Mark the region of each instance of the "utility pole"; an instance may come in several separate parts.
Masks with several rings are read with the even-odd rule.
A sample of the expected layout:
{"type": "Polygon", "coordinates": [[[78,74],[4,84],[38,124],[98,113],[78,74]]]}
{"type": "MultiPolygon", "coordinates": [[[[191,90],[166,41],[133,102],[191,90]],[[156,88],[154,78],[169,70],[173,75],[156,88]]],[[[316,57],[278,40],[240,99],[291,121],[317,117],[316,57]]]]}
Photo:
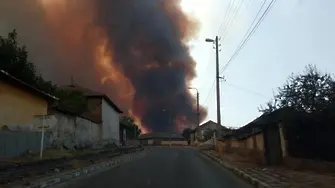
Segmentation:
{"type": "MultiPolygon", "coordinates": [[[[220,102],[220,83],[219,66],[219,41],[218,36],[216,36],[215,41],[216,57],[216,86],[217,102],[217,123],[220,128],[221,126],[221,119],[220,102]]],[[[218,135],[215,136],[220,137],[220,130],[218,130],[218,135]]]]}
{"type": "Polygon", "coordinates": [[[197,127],[200,127],[200,114],[199,99],[199,93],[198,89],[193,87],[189,87],[188,89],[192,89],[196,90],[197,94],[196,92],[197,106],[197,127]]]}
{"type": "Polygon", "coordinates": [[[199,101],[199,93],[197,89],[197,127],[200,127],[200,116],[199,101]]]}
{"type": "MultiPolygon", "coordinates": [[[[216,52],[216,87],[217,105],[217,120],[218,128],[222,127],[221,126],[221,119],[220,102],[220,84],[219,61],[219,39],[217,35],[215,38],[215,40],[207,38],[206,41],[207,42],[209,42],[214,43],[216,52]]],[[[214,136],[219,137],[220,137],[220,132],[221,131],[217,130],[217,134],[219,134],[214,136]]]]}

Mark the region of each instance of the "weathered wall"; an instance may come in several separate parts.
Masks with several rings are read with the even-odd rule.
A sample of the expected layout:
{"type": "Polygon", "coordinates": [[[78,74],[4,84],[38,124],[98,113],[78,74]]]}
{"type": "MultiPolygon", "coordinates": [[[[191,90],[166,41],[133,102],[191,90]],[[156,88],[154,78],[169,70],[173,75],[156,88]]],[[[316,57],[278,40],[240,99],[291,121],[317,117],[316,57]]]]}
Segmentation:
{"type": "Polygon", "coordinates": [[[246,149],[255,149],[254,146],[255,148],[254,143],[254,136],[251,136],[249,137],[245,140],[246,144],[246,149]]]}
{"type": "Polygon", "coordinates": [[[100,134],[101,125],[95,123],[86,119],[80,117],[76,117],[75,125],[75,130],[76,144],[77,146],[86,147],[91,147],[100,141],[99,132],[100,134]]]}
{"type": "Polygon", "coordinates": [[[97,122],[103,121],[102,120],[102,99],[100,98],[87,98],[87,112],[86,112],[83,114],[85,117],[89,117],[97,122]]]}
{"type": "MultiPolygon", "coordinates": [[[[35,151],[35,152],[40,150],[41,142],[41,132],[33,131],[2,131],[4,132],[0,132],[0,157],[4,157],[5,158],[9,157],[13,157],[21,155],[29,151],[35,151]]],[[[48,135],[46,132],[45,139],[46,137],[47,139],[48,135]]],[[[47,144],[44,144],[44,149],[46,145],[47,144]]]]}
{"type": "Polygon", "coordinates": [[[256,146],[258,150],[262,150],[263,152],[264,148],[264,139],[263,134],[260,133],[260,134],[255,135],[256,141],[256,146]]]}
{"type": "MultiPolygon", "coordinates": [[[[82,118],[55,112],[54,114],[50,115],[44,117],[44,121],[46,129],[44,131],[52,133],[48,139],[48,147],[65,147],[71,149],[75,147],[92,147],[100,142],[101,138],[100,135],[101,125],[93,122],[89,120],[82,118]]],[[[40,130],[36,127],[41,127],[42,123],[42,117],[36,117],[34,122],[34,128],[40,130]]]]}
{"type": "Polygon", "coordinates": [[[243,139],[230,138],[230,139],[223,140],[218,142],[218,144],[220,151],[224,156],[224,153],[234,153],[238,155],[246,161],[254,162],[255,163],[263,164],[265,163],[264,156],[264,146],[263,133],[259,132],[261,133],[251,135],[243,139]]]}
{"type": "Polygon", "coordinates": [[[108,104],[106,100],[103,100],[102,103],[102,137],[104,140],[108,140],[113,141],[117,144],[119,144],[119,135],[120,123],[119,125],[120,114],[114,110],[114,108],[108,104]]]}
{"type": "Polygon", "coordinates": [[[0,125],[6,125],[9,127],[13,126],[20,125],[23,130],[28,130],[32,128],[33,121],[35,115],[46,115],[48,106],[47,101],[24,90],[5,83],[6,82],[0,81],[0,125]]]}
{"type": "Polygon", "coordinates": [[[247,138],[241,139],[232,138],[228,140],[222,141],[223,146],[224,145],[226,145],[229,143],[231,148],[235,148],[252,149],[256,149],[262,151],[264,150],[264,142],[263,133],[260,132],[260,133],[249,136],[247,138]]]}
{"type": "Polygon", "coordinates": [[[187,141],[163,141],[162,140],[161,145],[171,145],[169,144],[174,145],[187,146],[188,145],[187,141]]]}
{"type": "Polygon", "coordinates": [[[231,142],[231,148],[241,148],[240,144],[241,146],[241,144],[239,140],[235,139],[231,139],[230,144],[231,142]]]}
{"type": "Polygon", "coordinates": [[[199,128],[203,129],[207,129],[207,128],[212,130],[216,130],[220,127],[214,122],[209,122],[199,128]]]}

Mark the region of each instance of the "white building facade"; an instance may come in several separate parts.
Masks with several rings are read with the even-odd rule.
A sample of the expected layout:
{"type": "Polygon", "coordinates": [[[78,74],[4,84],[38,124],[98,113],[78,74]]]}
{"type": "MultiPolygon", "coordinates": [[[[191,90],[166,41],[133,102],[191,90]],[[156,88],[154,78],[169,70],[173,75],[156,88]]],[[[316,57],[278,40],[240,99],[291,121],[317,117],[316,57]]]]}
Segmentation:
{"type": "Polygon", "coordinates": [[[117,109],[112,105],[106,99],[102,99],[101,111],[102,125],[102,139],[104,140],[108,140],[115,141],[115,142],[118,146],[120,143],[120,111],[117,109]]]}

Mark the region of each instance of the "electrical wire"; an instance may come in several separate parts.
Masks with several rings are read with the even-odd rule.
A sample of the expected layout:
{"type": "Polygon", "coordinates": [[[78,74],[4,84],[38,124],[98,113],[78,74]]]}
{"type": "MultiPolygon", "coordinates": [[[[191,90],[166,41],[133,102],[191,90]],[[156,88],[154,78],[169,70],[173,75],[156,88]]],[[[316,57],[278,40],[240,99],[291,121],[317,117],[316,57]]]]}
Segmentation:
{"type": "MultiPolygon", "coordinates": [[[[257,29],[259,26],[263,21],[266,16],[276,1],[277,0],[271,0],[271,1],[268,5],[266,9],[258,20],[256,24],[252,27],[254,21],[253,22],[250,26],[248,30],[249,31],[252,26],[251,32],[250,30],[249,34],[248,31],[243,38],[244,38],[241,42],[240,44],[233,54],[224,67],[220,70],[220,75],[224,70],[228,69],[227,68],[234,59],[244,47],[245,45],[249,40],[252,35],[257,29]]],[[[254,20],[255,20],[256,20],[266,1],[267,0],[265,0],[262,5],[262,6],[259,11],[254,20]]]]}
{"type": "Polygon", "coordinates": [[[215,89],[214,91],[215,81],[216,80],[213,80],[210,91],[209,92],[203,104],[205,106],[209,106],[207,105],[211,98],[213,93],[214,93],[215,89]]]}
{"type": "Polygon", "coordinates": [[[232,8],[233,2],[236,0],[230,0],[230,1],[226,9],[224,17],[222,21],[221,22],[217,35],[219,35],[225,27],[224,26],[227,22],[228,15],[230,15],[232,8]]]}
{"type": "Polygon", "coordinates": [[[225,82],[226,84],[227,85],[236,89],[250,93],[261,97],[267,99],[268,99],[270,98],[262,94],[251,90],[240,86],[236,86],[236,85],[225,82]]]}
{"type": "Polygon", "coordinates": [[[223,32],[218,35],[221,37],[221,42],[223,42],[226,38],[228,36],[229,32],[234,24],[236,20],[235,19],[239,12],[241,8],[244,1],[245,0],[240,0],[242,1],[239,1],[233,12],[233,14],[230,20],[229,21],[229,22],[225,28],[225,30],[221,31],[223,32]]]}

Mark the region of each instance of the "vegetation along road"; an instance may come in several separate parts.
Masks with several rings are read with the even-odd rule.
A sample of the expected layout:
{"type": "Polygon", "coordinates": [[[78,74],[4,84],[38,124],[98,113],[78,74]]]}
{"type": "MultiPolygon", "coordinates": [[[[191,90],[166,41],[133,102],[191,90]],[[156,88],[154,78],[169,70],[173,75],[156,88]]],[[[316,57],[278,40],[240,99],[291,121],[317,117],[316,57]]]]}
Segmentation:
{"type": "Polygon", "coordinates": [[[251,188],[248,184],[234,176],[234,175],[220,166],[205,158],[197,151],[191,148],[160,148],[151,148],[150,152],[146,156],[121,165],[119,167],[73,181],[69,182],[65,185],[58,186],[58,187],[73,188],[103,188],[107,187],[138,188],[186,188],[190,187],[195,188],[220,188],[224,187],[235,188],[251,188]]]}

